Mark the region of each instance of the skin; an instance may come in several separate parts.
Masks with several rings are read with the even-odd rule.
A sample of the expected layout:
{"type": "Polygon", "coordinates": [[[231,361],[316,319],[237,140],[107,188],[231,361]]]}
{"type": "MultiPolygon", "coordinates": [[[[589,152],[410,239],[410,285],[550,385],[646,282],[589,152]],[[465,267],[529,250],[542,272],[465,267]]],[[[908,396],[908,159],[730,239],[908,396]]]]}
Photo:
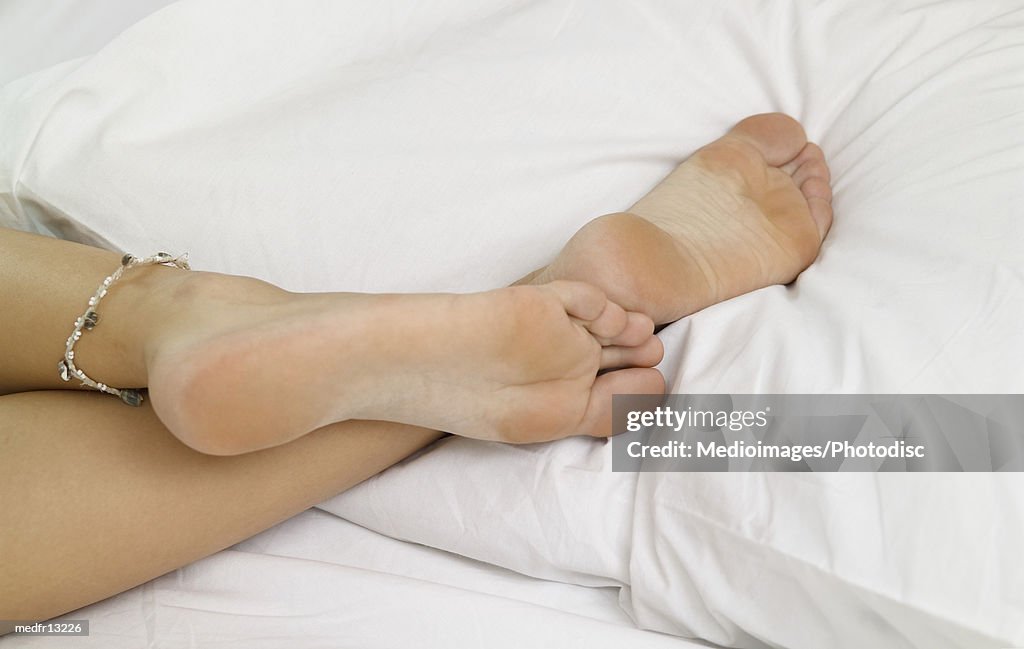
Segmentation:
{"type": "Polygon", "coordinates": [[[0,343],[0,510],[4,517],[0,547],[0,619],[47,619],[116,594],[249,537],[373,475],[442,437],[433,427],[510,442],[610,434],[607,418],[612,392],[660,392],[665,385],[653,366],[662,355],[652,326],[678,319],[716,302],[766,285],[791,281],[815,258],[832,219],[828,167],[795,120],[777,114],[749,118],[683,163],[628,212],[599,217],[580,230],[552,263],[521,280],[521,286],[472,295],[394,296],[289,293],[258,280],[156,267],[135,270],[102,301],[102,322],[76,346],[76,363],[97,379],[116,386],[150,386],[149,398],[139,409],[59,380],[55,367],[72,324],[97,284],[119,264],[119,255],[75,244],[0,229],[0,294],[8,306],[6,334],[0,343]],[[318,390],[281,395],[281,381],[267,383],[265,367],[286,368],[285,385],[319,377],[318,390]],[[342,355],[348,370],[323,375],[323,349],[342,355]],[[253,365],[255,347],[264,363],[253,365]],[[420,316],[411,330],[410,313],[420,316]]]}

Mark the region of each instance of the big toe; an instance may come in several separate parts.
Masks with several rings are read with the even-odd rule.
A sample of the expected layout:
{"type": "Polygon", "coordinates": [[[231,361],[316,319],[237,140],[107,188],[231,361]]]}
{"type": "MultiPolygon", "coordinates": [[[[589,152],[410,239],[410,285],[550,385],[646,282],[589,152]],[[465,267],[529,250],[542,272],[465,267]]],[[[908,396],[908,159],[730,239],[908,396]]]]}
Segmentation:
{"type": "Polygon", "coordinates": [[[598,437],[606,437],[620,431],[613,430],[613,396],[619,394],[663,394],[666,387],[663,375],[657,369],[643,368],[632,368],[609,372],[597,377],[593,387],[585,415],[576,433],[598,437]]]}
{"type": "Polygon", "coordinates": [[[791,117],[782,113],[767,113],[750,116],[742,120],[732,128],[727,136],[740,139],[756,147],[769,165],[780,166],[794,159],[804,148],[807,143],[807,139],[804,129],[798,121],[791,117]]]}

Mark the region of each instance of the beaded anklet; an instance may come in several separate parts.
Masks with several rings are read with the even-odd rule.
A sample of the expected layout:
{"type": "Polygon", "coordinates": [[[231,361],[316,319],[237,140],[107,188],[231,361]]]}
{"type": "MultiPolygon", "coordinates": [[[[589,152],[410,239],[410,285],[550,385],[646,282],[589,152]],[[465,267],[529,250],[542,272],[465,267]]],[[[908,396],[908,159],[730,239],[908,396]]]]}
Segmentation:
{"type": "Polygon", "coordinates": [[[130,388],[114,388],[90,378],[74,364],[74,346],[81,337],[83,330],[90,331],[99,323],[98,305],[108,291],[122,276],[126,271],[133,267],[156,264],[171,265],[186,270],[191,270],[187,260],[188,253],[175,257],[165,252],[159,252],[149,257],[139,258],[127,253],[122,257],[121,264],[110,276],[106,277],[88,302],[88,306],[84,314],[75,321],[74,329],[67,340],[64,357],[58,364],[59,377],[64,381],[69,381],[75,376],[82,384],[100,391],[117,396],[125,403],[131,406],[140,406],[144,398],[138,389],[130,388]]]}

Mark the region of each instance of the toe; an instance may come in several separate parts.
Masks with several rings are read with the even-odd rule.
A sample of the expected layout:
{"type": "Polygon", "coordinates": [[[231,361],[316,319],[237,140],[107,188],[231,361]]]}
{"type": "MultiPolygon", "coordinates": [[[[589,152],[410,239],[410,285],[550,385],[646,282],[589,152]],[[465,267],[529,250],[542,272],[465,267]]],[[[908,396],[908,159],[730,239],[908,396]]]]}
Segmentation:
{"type": "MultiPolygon", "coordinates": [[[[819,161],[824,164],[825,160],[824,152],[818,145],[812,142],[808,142],[799,152],[795,157],[780,166],[781,169],[791,176],[795,174],[797,170],[807,163],[815,161],[819,161]]],[[[825,168],[827,172],[827,164],[825,168]]]]}
{"type": "Polygon", "coordinates": [[[626,312],[627,321],[625,327],[616,335],[609,337],[598,337],[598,341],[604,346],[619,346],[634,347],[645,343],[649,338],[653,336],[654,328],[653,320],[647,315],[635,312],[626,312]]]}
{"type": "Polygon", "coordinates": [[[793,181],[798,187],[803,185],[808,179],[818,179],[828,184],[830,180],[830,173],[827,165],[823,159],[810,159],[799,166],[792,175],[793,181]]]}
{"type": "Polygon", "coordinates": [[[558,280],[546,285],[558,294],[567,313],[578,323],[587,329],[602,345],[635,346],[643,343],[653,334],[654,324],[650,317],[636,312],[627,312],[619,305],[607,299],[604,293],[592,285],[582,282],[558,280]]]}
{"type": "MultiPolygon", "coordinates": [[[[567,314],[586,323],[598,320],[604,313],[610,303],[603,292],[599,289],[587,283],[575,281],[558,280],[542,286],[556,293],[567,314]]],[[[622,322],[618,330],[605,335],[611,336],[617,334],[625,325],[625,315],[623,311],[620,318],[622,322]]],[[[607,315],[609,319],[615,318],[616,314],[614,310],[607,315]]]]}
{"type": "Polygon", "coordinates": [[[819,146],[809,142],[794,159],[779,167],[782,171],[791,175],[794,183],[800,190],[806,200],[820,238],[824,238],[831,226],[833,214],[831,203],[833,194],[830,182],[831,176],[824,154],[819,146]]]}
{"type": "Polygon", "coordinates": [[[606,340],[610,343],[620,337],[628,327],[630,322],[627,312],[617,304],[606,300],[605,307],[598,317],[589,321],[581,319],[579,321],[587,330],[601,342],[606,340]]]}
{"type": "Polygon", "coordinates": [[[655,336],[651,336],[643,343],[636,346],[607,346],[602,348],[600,365],[601,369],[614,369],[632,367],[653,367],[661,361],[664,355],[664,348],[660,339],[655,336]]]}
{"type": "Polygon", "coordinates": [[[823,241],[831,226],[833,218],[833,212],[831,202],[819,197],[808,197],[807,201],[810,212],[817,228],[820,237],[823,241]]]}
{"type": "Polygon", "coordinates": [[[665,390],[665,380],[658,370],[647,368],[632,368],[607,373],[598,377],[592,389],[586,411],[577,434],[599,437],[608,437],[614,433],[612,422],[612,412],[613,394],[663,394],[665,390]]]}
{"type": "Polygon", "coordinates": [[[818,198],[830,203],[832,198],[832,193],[831,186],[824,179],[816,177],[806,179],[800,186],[800,189],[805,198],[818,198]]]}
{"type": "Polygon", "coordinates": [[[729,136],[741,139],[756,147],[769,165],[780,166],[794,159],[804,149],[807,142],[806,135],[803,128],[798,121],[782,113],[768,113],[751,116],[741,121],[730,131],[729,136]]]}

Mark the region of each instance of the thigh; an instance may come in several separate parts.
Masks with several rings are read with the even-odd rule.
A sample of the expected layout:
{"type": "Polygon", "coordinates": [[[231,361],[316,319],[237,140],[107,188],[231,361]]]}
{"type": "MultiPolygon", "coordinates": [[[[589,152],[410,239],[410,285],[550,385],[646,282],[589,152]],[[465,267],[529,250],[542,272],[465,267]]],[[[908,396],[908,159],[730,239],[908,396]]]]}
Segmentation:
{"type": "Polygon", "coordinates": [[[191,450],[170,434],[147,405],[134,409],[105,394],[69,391],[39,391],[0,397],[0,570],[0,619],[46,619],[103,599],[231,545],[352,486],[440,438],[440,432],[381,422],[350,421],[328,426],[279,447],[237,456],[209,456],[191,450]]]}

